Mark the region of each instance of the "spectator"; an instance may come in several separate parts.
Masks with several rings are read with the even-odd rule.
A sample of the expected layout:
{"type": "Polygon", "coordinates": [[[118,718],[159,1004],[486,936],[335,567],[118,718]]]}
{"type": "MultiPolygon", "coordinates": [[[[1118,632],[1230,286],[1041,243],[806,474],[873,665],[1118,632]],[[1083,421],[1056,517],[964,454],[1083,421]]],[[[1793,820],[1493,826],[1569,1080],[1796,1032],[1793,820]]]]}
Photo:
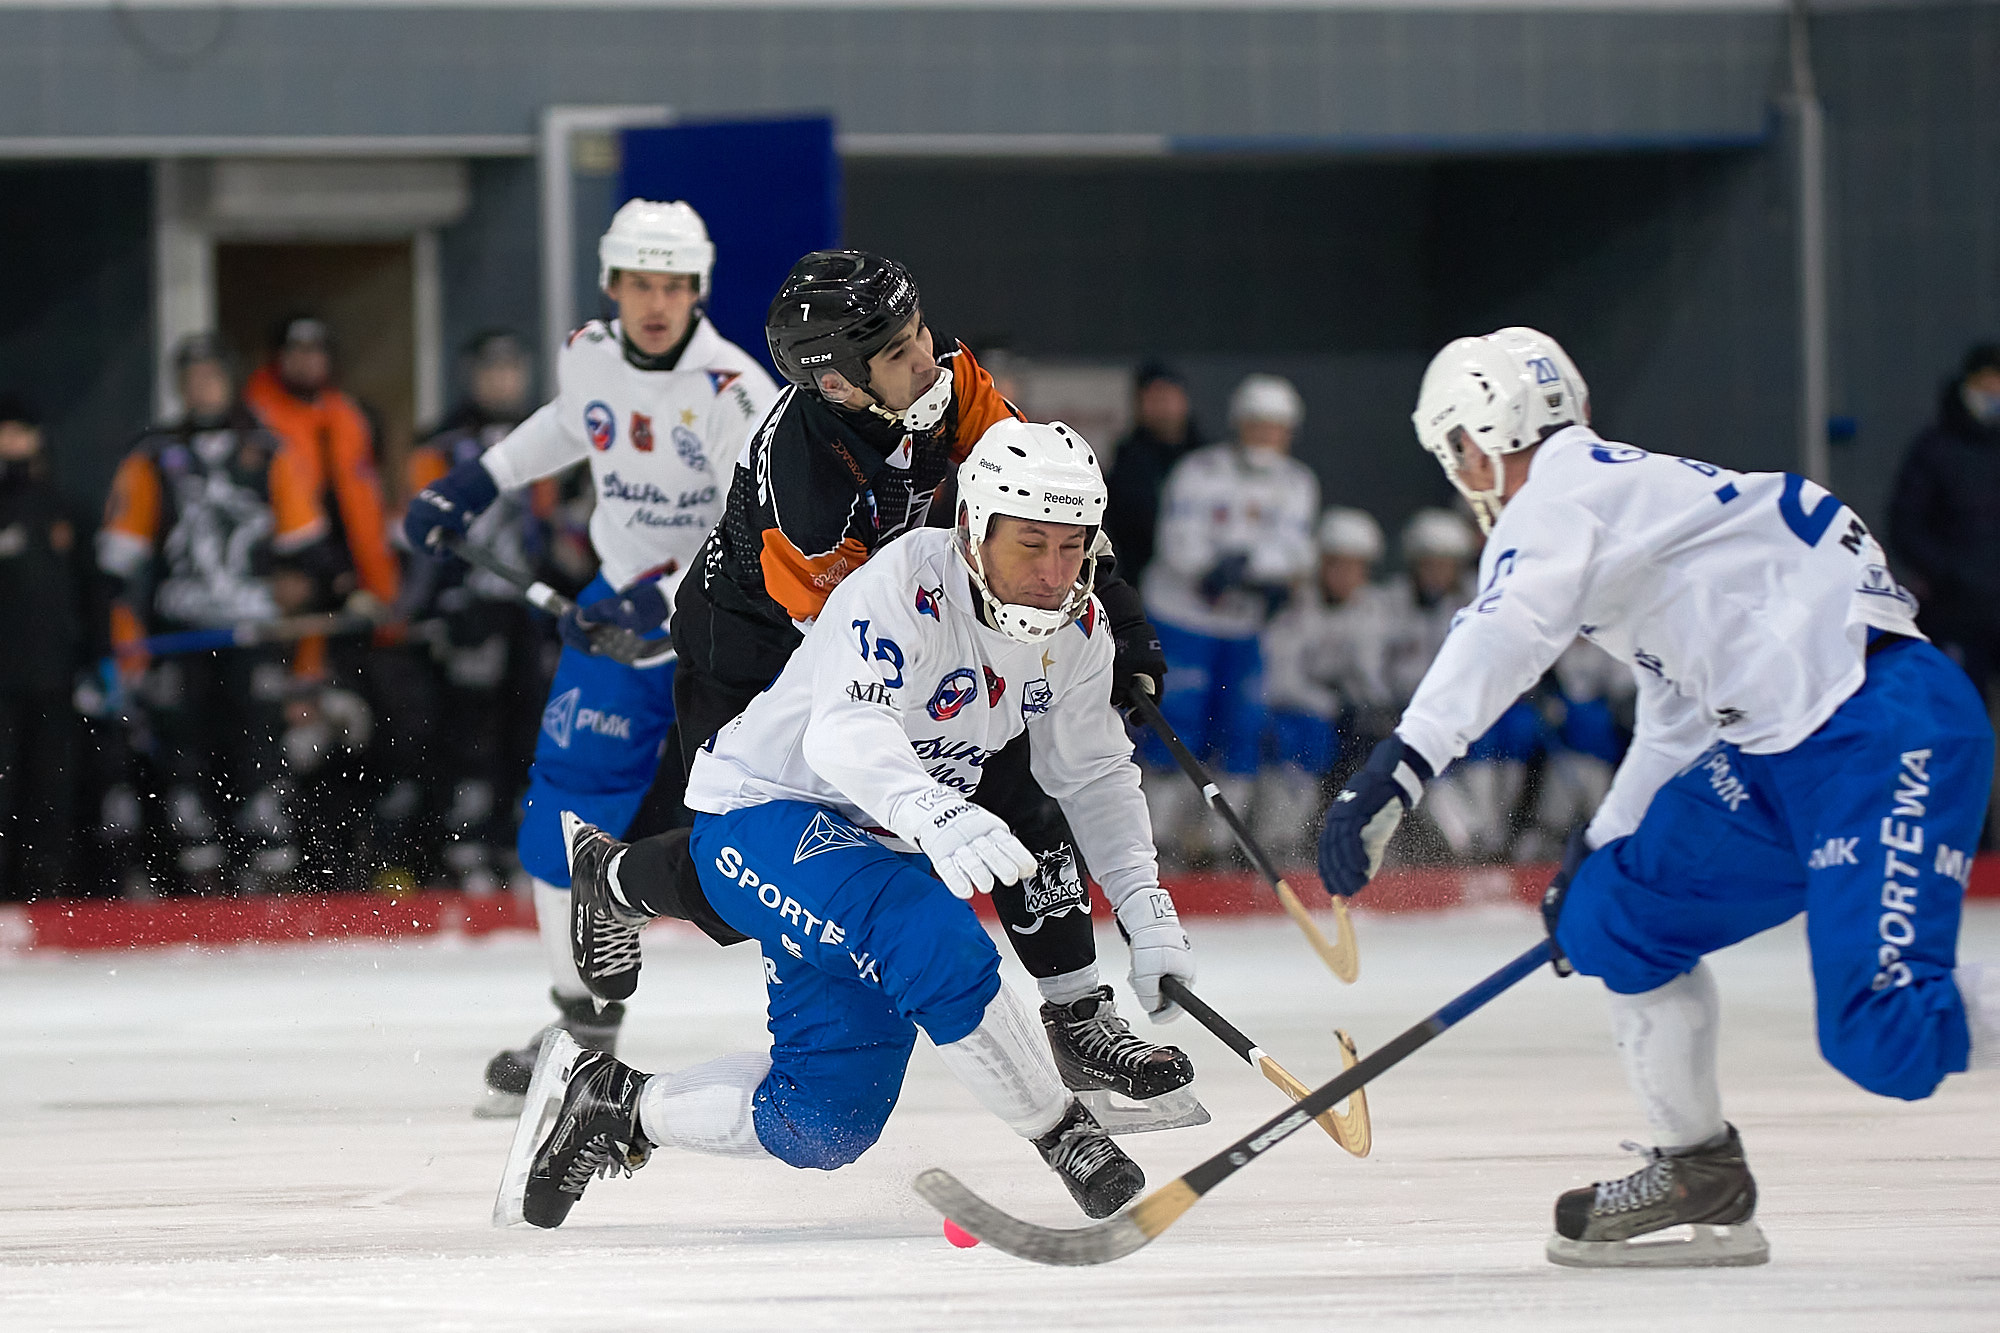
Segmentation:
{"type": "Polygon", "coordinates": [[[1417,511],[1406,523],[1398,540],[1405,571],[1388,582],[1382,590],[1393,620],[1384,662],[1385,680],[1398,713],[1406,705],[1442,643],[1458,610],[1472,598],[1472,564],[1477,548],[1474,533],[1465,520],[1449,509],[1428,508],[1417,511]]]}
{"type": "Polygon", "coordinates": [[[1107,479],[1108,501],[1103,527],[1117,554],[1118,568],[1127,581],[1138,587],[1153,558],[1163,488],[1173,467],[1201,443],[1182,376],[1163,362],[1149,361],[1139,368],[1134,382],[1134,425],[1115,445],[1112,468],[1107,479]]]}
{"type": "MultiPolygon", "coordinates": [[[[514,871],[514,813],[526,781],[550,673],[543,668],[542,649],[555,641],[547,621],[537,622],[509,583],[456,561],[423,557],[413,561],[405,600],[414,613],[436,612],[445,632],[431,646],[440,674],[440,719],[431,771],[435,787],[449,790],[443,816],[446,867],[459,887],[474,893],[491,892],[514,871]]],[[[474,339],[464,358],[466,396],[431,439],[412,451],[405,488],[412,495],[506,437],[529,413],[531,369],[526,349],[511,332],[491,332],[474,339]]],[[[514,567],[548,579],[552,547],[550,522],[559,502],[559,482],[551,478],[504,495],[474,521],[468,537],[514,567]]]]}
{"type": "Polygon", "coordinates": [[[132,446],[114,476],[104,525],[98,536],[98,564],[112,584],[112,636],[122,672],[152,726],[173,866],[183,885],[201,891],[272,888],[288,882],[298,867],[293,786],[281,755],[281,734],[288,673],[278,649],[233,648],[148,660],[136,644],[147,635],[223,627],[298,611],[311,601],[315,555],[323,569],[329,528],[303,469],[238,398],[230,355],[214,335],[197,335],[182,341],[174,356],[183,416],[145,434],[132,446]]]}
{"type": "Polygon", "coordinates": [[[85,617],[90,575],[78,524],[48,475],[39,414],[22,396],[0,393],[0,613],[16,637],[0,658],[0,901],[58,896],[73,890],[77,723],[69,698],[77,672],[87,660],[89,639],[85,617]]]}
{"type": "Polygon", "coordinates": [[[1936,420],[1915,437],[1899,471],[1889,511],[1890,548],[1904,564],[1905,581],[1921,602],[1919,625],[1935,643],[1963,666],[1989,700],[1995,671],[2000,668],[2000,344],[1986,343],[1969,349],[1958,375],[1943,387],[1936,420]]]}
{"type": "Polygon", "coordinates": [[[1313,820],[1340,781],[1394,725],[1384,670],[1389,627],[1388,603],[1370,579],[1385,550],[1382,529],[1372,516],[1359,509],[1335,507],[1327,509],[1318,526],[1319,571],[1316,586],[1272,621],[1262,637],[1266,704],[1269,710],[1268,766],[1261,776],[1255,816],[1266,846],[1298,853],[1309,843],[1313,820]]]}
{"type": "MultiPolygon", "coordinates": [[[[1250,375],[1231,396],[1232,441],[1195,450],[1174,467],[1166,482],[1157,553],[1142,590],[1169,666],[1161,710],[1190,747],[1215,765],[1224,792],[1239,810],[1246,807],[1257,768],[1264,726],[1259,634],[1317,563],[1312,529],[1319,510],[1317,477],[1288,453],[1303,418],[1303,405],[1291,383],[1274,375],[1250,375]]],[[[1155,827],[1189,830],[1185,854],[1200,861],[1226,832],[1217,820],[1179,817],[1180,782],[1154,783],[1167,806],[1155,827]]],[[[1146,755],[1156,772],[1172,766],[1162,746],[1149,736],[1146,755]]]]}

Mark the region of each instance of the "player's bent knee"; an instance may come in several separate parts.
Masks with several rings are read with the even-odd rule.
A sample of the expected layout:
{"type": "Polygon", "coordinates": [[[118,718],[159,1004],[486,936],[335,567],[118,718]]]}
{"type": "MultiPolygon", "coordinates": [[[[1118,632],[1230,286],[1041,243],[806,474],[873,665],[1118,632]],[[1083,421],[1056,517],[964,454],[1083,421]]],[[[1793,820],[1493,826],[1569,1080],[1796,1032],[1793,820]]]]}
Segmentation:
{"type": "Polygon", "coordinates": [[[794,1168],[831,1171],[854,1162],[878,1141],[895,1102],[903,1071],[899,1062],[889,1088],[865,1084],[846,1088],[811,1088],[775,1069],[757,1092],[752,1114],[758,1140],[772,1156],[794,1168]]]}
{"type": "Polygon", "coordinates": [[[1947,1075],[1967,1068],[1971,1042],[1961,998],[1949,972],[1933,978],[1922,978],[1912,985],[1871,992],[1862,1001],[1839,1006],[1838,998],[1822,995],[1819,1028],[1819,1048],[1829,1064],[1865,1090],[1880,1096],[1913,1101],[1928,1098],[1947,1075]]]}
{"type": "Polygon", "coordinates": [[[981,1023],[987,1006],[999,989],[999,955],[990,938],[970,911],[960,909],[944,915],[942,927],[929,941],[920,966],[890,994],[902,1015],[923,1029],[934,1043],[941,1045],[962,1039],[981,1023]]]}

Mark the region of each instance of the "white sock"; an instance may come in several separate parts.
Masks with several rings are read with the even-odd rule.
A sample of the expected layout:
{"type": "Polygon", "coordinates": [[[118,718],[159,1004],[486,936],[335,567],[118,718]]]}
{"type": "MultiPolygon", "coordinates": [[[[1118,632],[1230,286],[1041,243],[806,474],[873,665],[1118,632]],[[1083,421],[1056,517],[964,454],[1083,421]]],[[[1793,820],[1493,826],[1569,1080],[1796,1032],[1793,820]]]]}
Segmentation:
{"type": "Polygon", "coordinates": [[[715,1155],[742,1157],[769,1157],[757,1136],[752,1111],[755,1091],[768,1074],[772,1063],[767,1052],[744,1052],[725,1056],[685,1070],[651,1076],[640,1092],[640,1123],[647,1137],[659,1145],[715,1155]]]}
{"type": "Polygon", "coordinates": [[[1719,1030],[1719,999],[1711,970],[1703,962],[1688,973],[1643,995],[1610,995],[1614,1032],[1626,1071],[1659,1148],[1670,1149],[1691,1147],[1717,1136],[1724,1128],[1716,1061],[1719,1030]]]}
{"type": "Polygon", "coordinates": [[[532,881],[537,924],[555,992],[564,999],[580,999],[591,994],[573,964],[570,949],[570,891],[537,878],[532,881]]]}
{"type": "Polygon", "coordinates": [[[2000,967],[1988,964],[1964,964],[1954,970],[1954,979],[1964,1003],[1971,1039],[1969,1070],[1987,1070],[2000,1068],[2000,967]]]}
{"type": "Polygon", "coordinates": [[[620,867],[630,847],[623,847],[612,856],[606,868],[606,880],[610,895],[615,902],[629,911],[637,911],[626,895],[620,876],[620,867]]]}
{"type": "Polygon", "coordinates": [[[1037,1138],[1053,1129],[1067,1112],[1072,1098],[1059,1076],[1042,1026],[1004,983],[988,1006],[979,1027],[962,1039],[936,1047],[947,1068],[982,1104],[1024,1138],[1037,1138]]]}
{"type": "Polygon", "coordinates": [[[1100,984],[1098,969],[1094,962],[1078,970],[1036,980],[1038,991],[1045,1001],[1060,1005],[1072,1003],[1092,993],[1100,984]]]}

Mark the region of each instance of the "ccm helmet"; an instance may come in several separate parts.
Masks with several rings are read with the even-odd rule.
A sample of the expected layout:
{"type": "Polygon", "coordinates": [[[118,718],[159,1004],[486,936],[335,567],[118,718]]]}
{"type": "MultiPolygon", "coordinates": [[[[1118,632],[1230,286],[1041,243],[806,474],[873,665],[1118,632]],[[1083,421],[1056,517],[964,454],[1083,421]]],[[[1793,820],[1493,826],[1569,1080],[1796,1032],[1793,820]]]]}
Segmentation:
{"type": "Polygon", "coordinates": [[[1589,388],[1569,355],[1553,337],[1527,326],[1509,326],[1487,336],[1519,355],[1535,374],[1535,390],[1529,403],[1529,433],[1545,438],[1560,428],[1590,422],[1589,388]]]}
{"type": "Polygon", "coordinates": [[[1435,356],[1425,372],[1413,420],[1420,443],[1437,458],[1452,483],[1468,500],[1483,531],[1489,532],[1502,511],[1506,456],[1539,443],[1544,434],[1530,427],[1530,404],[1539,377],[1545,374],[1559,384],[1561,375],[1549,361],[1531,369],[1527,358],[1492,337],[1463,337],[1450,342],[1435,356]],[[1460,451],[1476,449],[1492,461],[1492,485],[1476,490],[1464,479],[1460,451]]]}
{"type": "Polygon", "coordinates": [[[918,287],[902,264],[865,251],[831,250],[809,253],[795,264],[767,311],[766,334],[773,361],[789,382],[816,392],[819,374],[834,370],[855,387],[869,389],[868,359],[887,345],[918,310],[918,287]]]}
{"type": "Polygon", "coordinates": [[[687,202],[662,202],[634,199],[620,207],[599,243],[599,286],[608,290],[614,270],[695,275],[698,294],[709,295],[715,250],[700,216],[687,202]]]}
{"type": "Polygon", "coordinates": [[[1082,437],[1063,423],[1032,424],[1006,417],[989,428],[975,445],[957,472],[959,503],[957,538],[974,586],[983,601],[993,625],[1010,638],[1031,644],[1048,638],[1082,614],[1093,589],[1096,559],[1109,550],[1100,528],[1108,494],[1094,453],[1082,437]],[[1000,601],[987,583],[981,550],[995,516],[1084,526],[1088,551],[1079,576],[1058,608],[1046,609],[1000,601]]]}

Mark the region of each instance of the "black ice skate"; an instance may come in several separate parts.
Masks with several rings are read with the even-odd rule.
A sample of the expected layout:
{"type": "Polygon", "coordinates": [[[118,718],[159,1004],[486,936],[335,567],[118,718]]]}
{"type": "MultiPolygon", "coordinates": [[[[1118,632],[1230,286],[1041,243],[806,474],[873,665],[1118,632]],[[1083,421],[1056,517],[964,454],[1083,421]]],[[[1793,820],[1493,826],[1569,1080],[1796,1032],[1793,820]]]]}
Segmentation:
{"type": "Polygon", "coordinates": [[[1115,1134],[1146,1132],[1208,1123],[1209,1115],[1188,1087],[1195,1074],[1189,1057],[1176,1047],[1149,1043],[1133,1035],[1127,1022],[1117,1015],[1110,986],[1100,986],[1089,995],[1065,1005],[1044,1002],[1041,1015],[1059,1071],[1065,1083],[1107,1132],[1115,1134]],[[1143,1105],[1133,1106],[1112,1101],[1112,1093],[1143,1105]]]}
{"type": "Polygon", "coordinates": [[[641,963],[640,928],[652,918],[624,907],[612,894],[608,878],[611,860],[626,846],[567,810],[560,815],[571,878],[571,958],[585,985],[600,999],[619,1002],[630,998],[637,988],[641,963]]]}
{"type": "Polygon", "coordinates": [[[1046,1163],[1057,1173],[1079,1206],[1092,1220],[1109,1217],[1138,1195],[1146,1183],[1142,1169],[1130,1159],[1080,1102],[1075,1102],[1054,1129],[1033,1141],[1046,1163]]]}
{"type": "Polygon", "coordinates": [[[1672,1152],[1623,1145],[1646,1156],[1647,1166],[1625,1178],[1565,1192],[1555,1204],[1555,1235],[1547,1242],[1547,1257],[1557,1264],[1575,1267],[1664,1267],[1747,1266],[1768,1262],[1768,1245],[1754,1218],[1757,1194],[1736,1128],[1728,1125],[1720,1141],[1672,1152]]]}
{"type": "Polygon", "coordinates": [[[541,1229],[560,1226],[593,1177],[632,1174],[649,1160],[653,1147],[640,1126],[639,1099],[647,1077],[603,1052],[581,1050],[565,1033],[555,1032],[543,1046],[516,1130],[492,1216],[497,1227],[524,1221],[541,1229]]]}
{"type": "Polygon", "coordinates": [[[559,1018],[533,1035],[523,1047],[504,1050],[492,1057],[485,1070],[485,1096],[473,1111],[479,1118],[513,1118],[519,1115],[542,1047],[553,1032],[566,1032],[581,1048],[613,1053],[626,1006],[612,1002],[599,1009],[597,1002],[589,997],[566,999],[552,990],[549,996],[559,1009],[559,1018]]]}

